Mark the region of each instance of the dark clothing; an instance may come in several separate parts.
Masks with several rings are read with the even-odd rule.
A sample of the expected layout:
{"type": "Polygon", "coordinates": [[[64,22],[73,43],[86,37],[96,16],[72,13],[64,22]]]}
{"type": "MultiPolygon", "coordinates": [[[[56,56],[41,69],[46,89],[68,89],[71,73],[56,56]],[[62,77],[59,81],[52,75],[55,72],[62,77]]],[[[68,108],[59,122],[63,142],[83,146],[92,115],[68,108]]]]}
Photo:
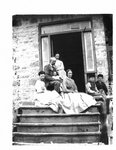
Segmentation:
{"type": "Polygon", "coordinates": [[[44,69],[45,73],[46,77],[45,75],[46,80],[51,81],[53,81],[56,80],[51,77],[54,75],[54,72],[57,72],[56,69],[49,64],[45,66],[44,69]]]}
{"type": "Polygon", "coordinates": [[[96,91],[96,86],[95,82],[91,82],[89,81],[91,85],[90,89],[94,91],[96,91]]]}
{"type": "Polygon", "coordinates": [[[102,90],[104,91],[106,95],[108,94],[108,90],[104,82],[101,82],[97,81],[96,84],[96,86],[99,91],[102,90]]]}
{"type": "Polygon", "coordinates": [[[50,90],[50,87],[53,87],[55,91],[56,90],[59,94],[60,90],[60,80],[57,80],[52,77],[54,74],[54,72],[57,72],[55,68],[49,64],[44,67],[45,75],[45,80],[46,88],[48,89],[49,88],[50,90]]]}

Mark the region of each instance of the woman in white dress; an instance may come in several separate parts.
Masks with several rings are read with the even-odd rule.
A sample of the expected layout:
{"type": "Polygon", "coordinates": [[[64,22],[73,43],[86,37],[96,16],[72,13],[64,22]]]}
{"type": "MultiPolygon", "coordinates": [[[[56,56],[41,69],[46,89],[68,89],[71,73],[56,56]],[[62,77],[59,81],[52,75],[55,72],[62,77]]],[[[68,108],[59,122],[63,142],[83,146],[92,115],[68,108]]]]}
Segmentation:
{"type": "Polygon", "coordinates": [[[55,56],[56,60],[55,66],[58,73],[61,78],[63,79],[64,76],[66,76],[66,73],[64,69],[64,65],[62,61],[58,59],[60,58],[60,56],[57,52],[55,56]]]}
{"type": "Polygon", "coordinates": [[[45,73],[44,71],[40,71],[39,74],[39,81],[38,79],[35,85],[35,89],[34,100],[36,104],[36,106],[45,107],[49,107],[51,108],[56,112],[60,111],[59,110],[59,105],[62,98],[61,97],[55,90],[51,91],[50,91],[46,89],[44,79],[45,81],[45,73]]]}
{"type": "Polygon", "coordinates": [[[62,98],[63,98],[61,102],[63,110],[66,112],[64,113],[71,114],[77,114],[83,111],[89,107],[96,104],[96,103],[95,99],[91,96],[85,93],[79,92],[78,91],[77,87],[74,80],[70,77],[72,77],[72,70],[68,69],[67,72],[67,76],[63,82],[62,87],[62,98]]]}

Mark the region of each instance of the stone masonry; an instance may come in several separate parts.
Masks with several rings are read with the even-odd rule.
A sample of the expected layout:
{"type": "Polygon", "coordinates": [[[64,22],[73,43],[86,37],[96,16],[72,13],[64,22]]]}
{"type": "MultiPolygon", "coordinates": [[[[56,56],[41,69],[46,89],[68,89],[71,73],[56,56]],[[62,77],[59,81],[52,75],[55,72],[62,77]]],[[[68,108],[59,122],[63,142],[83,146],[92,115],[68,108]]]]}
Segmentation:
{"type": "Polygon", "coordinates": [[[29,25],[24,25],[19,27],[13,28],[13,63],[14,79],[13,83],[14,89],[13,96],[14,94],[14,99],[19,100],[17,99],[22,99],[22,100],[26,99],[30,99],[32,98],[34,81],[37,79],[37,75],[39,68],[39,55],[38,44],[39,46],[38,39],[38,28],[37,24],[30,25],[28,24],[29,25]]]}
{"type": "Polygon", "coordinates": [[[105,37],[104,26],[103,22],[103,18],[101,17],[93,17],[92,21],[93,20],[92,24],[93,22],[93,36],[95,48],[96,61],[97,69],[97,74],[101,73],[102,74],[104,75],[104,79],[107,84],[108,84],[108,69],[107,54],[106,46],[105,37]]]}
{"type": "MultiPolygon", "coordinates": [[[[13,95],[13,100],[31,100],[33,99],[34,87],[35,81],[37,80],[38,76],[38,72],[40,68],[39,51],[39,45],[38,34],[39,36],[38,27],[39,21],[32,23],[28,21],[22,21],[22,24],[19,26],[13,27],[13,53],[12,57],[13,61],[13,88],[14,86],[13,95]]],[[[105,38],[104,27],[102,19],[102,17],[94,17],[92,18],[93,30],[93,36],[95,49],[97,68],[97,73],[103,73],[104,77],[105,75],[105,79],[107,82],[108,74],[107,55],[106,49],[105,38]]]]}

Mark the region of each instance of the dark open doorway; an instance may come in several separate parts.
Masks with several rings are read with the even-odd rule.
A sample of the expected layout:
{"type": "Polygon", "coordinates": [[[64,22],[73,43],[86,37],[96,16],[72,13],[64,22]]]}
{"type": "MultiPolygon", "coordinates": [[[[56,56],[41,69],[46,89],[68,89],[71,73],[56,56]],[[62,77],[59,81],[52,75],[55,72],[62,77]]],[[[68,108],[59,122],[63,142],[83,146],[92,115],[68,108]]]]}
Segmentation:
{"type": "Polygon", "coordinates": [[[85,85],[84,70],[83,55],[82,46],[82,42],[81,33],[79,32],[77,33],[71,33],[63,34],[53,35],[51,36],[52,52],[54,56],[57,52],[58,53],[60,54],[60,59],[64,62],[65,70],[70,69],[72,69],[73,73],[73,78],[75,81],[77,85],[79,91],[82,92],[82,91],[85,92],[85,85]]]}

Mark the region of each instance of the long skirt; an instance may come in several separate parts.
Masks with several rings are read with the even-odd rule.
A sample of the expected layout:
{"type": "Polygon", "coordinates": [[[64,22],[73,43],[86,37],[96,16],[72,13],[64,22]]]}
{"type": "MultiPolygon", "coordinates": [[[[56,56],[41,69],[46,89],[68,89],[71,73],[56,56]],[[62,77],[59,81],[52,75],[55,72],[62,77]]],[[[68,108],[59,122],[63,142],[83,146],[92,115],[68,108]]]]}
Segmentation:
{"type": "Polygon", "coordinates": [[[49,90],[45,91],[44,93],[35,93],[34,99],[35,103],[36,106],[41,107],[49,107],[55,111],[56,112],[58,112],[59,107],[60,103],[60,102],[62,98],[55,90],[51,91],[47,91],[49,90]]]}
{"type": "Polygon", "coordinates": [[[96,103],[95,99],[91,96],[85,93],[80,92],[78,93],[62,93],[62,101],[60,101],[63,109],[66,114],[77,114],[83,111],[89,107],[96,104],[96,103]]]}

